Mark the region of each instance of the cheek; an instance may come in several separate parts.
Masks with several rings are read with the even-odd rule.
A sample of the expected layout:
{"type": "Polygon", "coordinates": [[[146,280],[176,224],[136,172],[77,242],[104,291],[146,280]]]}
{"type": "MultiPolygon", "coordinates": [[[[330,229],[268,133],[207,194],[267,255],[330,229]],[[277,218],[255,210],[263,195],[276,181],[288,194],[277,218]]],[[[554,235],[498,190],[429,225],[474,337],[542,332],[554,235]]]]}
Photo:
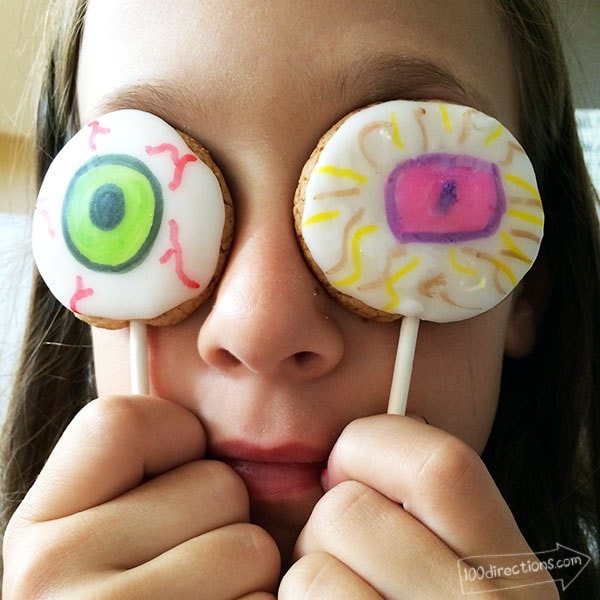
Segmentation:
{"type": "Polygon", "coordinates": [[[429,323],[421,323],[414,368],[409,411],[425,416],[432,424],[453,434],[465,441],[480,453],[487,442],[497,407],[504,350],[504,346],[510,301],[509,299],[491,311],[471,320],[441,325],[429,323]]]}
{"type": "MultiPolygon", "coordinates": [[[[207,308],[201,306],[190,316],[178,324],[165,327],[148,326],[148,355],[150,378],[150,394],[173,399],[178,398],[177,390],[193,383],[194,376],[198,374],[198,358],[196,346],[198,330],[206,316],[207,308]]],[[[96,381],[99,395],[128,394],[131,388],[130,378],[129,329],[111,330],[92,328],[96,381]]],[[[185,388],[186,395],[190,395],[190,389],[185,388]]]]}
{"type": "Polygon", "coordinates": [[[100,396],[130,393],[129,345],[129,329],[111,330],[101,329],[93,327],[92,333],[97,390],[100,396]]]}

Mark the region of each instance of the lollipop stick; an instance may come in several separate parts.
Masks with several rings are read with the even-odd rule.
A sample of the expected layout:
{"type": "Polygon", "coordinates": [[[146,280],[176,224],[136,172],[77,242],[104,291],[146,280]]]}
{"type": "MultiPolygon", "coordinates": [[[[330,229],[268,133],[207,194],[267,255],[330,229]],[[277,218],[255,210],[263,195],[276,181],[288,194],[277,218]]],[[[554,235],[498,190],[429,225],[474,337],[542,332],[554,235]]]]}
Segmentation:
{"type": "Polygon", "coordinates": [[[134,394],[149,394],[148,360],[147,339],[147,324],[133,320],[130,323],[130,364],[131,392],[134,394]]]}
{"type": "Polygon", "coordinates": [[[403,415],[405,414],[412,371],[413,362],[420,319],[416,317],[403,317],[400,330],[395,363],[388,405],[388,414],[396,414],[403,415]]]}

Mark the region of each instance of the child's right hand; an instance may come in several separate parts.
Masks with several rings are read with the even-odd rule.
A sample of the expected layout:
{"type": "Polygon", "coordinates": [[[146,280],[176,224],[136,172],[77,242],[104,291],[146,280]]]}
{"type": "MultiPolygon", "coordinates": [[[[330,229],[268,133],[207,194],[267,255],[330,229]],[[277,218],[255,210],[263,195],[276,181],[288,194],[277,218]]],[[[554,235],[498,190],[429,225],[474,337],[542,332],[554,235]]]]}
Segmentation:
{"type": "Polygon", "coordinates": [[[249,523],[249,504],[245,485],[235,472],[223,463],[204,459],[206,438],[200,421],[178,405],[153,397],[118,397],[93,401],[76,416],[57,445],[42,472],[9,523],[4,540],[3,600],[58,597],[139,598],[191,598],[273,600],[280,568],[278,549],[267,532],[249,523]]]}

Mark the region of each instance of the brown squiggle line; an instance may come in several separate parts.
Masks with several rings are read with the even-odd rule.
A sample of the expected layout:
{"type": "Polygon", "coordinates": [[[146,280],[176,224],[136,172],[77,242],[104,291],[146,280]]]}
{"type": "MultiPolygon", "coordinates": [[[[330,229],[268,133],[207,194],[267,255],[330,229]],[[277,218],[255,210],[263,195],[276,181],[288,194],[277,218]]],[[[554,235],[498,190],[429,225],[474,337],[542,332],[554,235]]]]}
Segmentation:
{"type": "Polygon", "coordinates": [[[472,128],[472,124],[471,120],[473,115],[476,111],[473,109],[469,109],[463,114],[462,123],[463,121],[461,133],[458,139],[458,143],[461,144],[465,142],[469,135],[472,128]]]}
{"type": "Polygon", "coordinates": [[[541,239],[539,236],[532,232],[526,230],[516,229],[511,229],[510,232],[514,237],[522,238],[530,240],[534,242],[539,243],[541,239]]]}
{"type": "MultiPolygon", "coordinates": [[[[434,287],[442,287],[447,284],[445,273],[439,273],[439,274],[431,278],[420,283],[417,289],[421,295],[423,295],[429,298],[433,298],[433,292],[430,290],[434,287]]],[[[440,298],[448,304],[454,307],[470,310],[480,310],[478,307],[470,307],[459,304],[451,298],[445,290],[441,290],[439,293],[440,298]]]]}
{"type": "Polygon", "coordinates": [[[441,291],[440,294],[441,299],[452,306],[459,308],[470,310],[481,310],[481,308],[479,307],[470,307],[462,305],[459,304],[450,298],[450,297],[445,291],[441,291]]]}
{"type": "Polygon", "coordinates": [[[510,166],[514,158],[514,153],[519,152],[524,153],[523,148],[518,144],[514,142],[510,141],[508,144],[509,150],[506,157],[503,161],[499,161],[498,165],[499,164],[506,167],[510,166]]]}
{"type": "Polygon", "coordinates": [[[387,128],[393,127],[391,123],[384,121],[377,121],[369,123],[361,128],[358,135],[358,139],[359,147],[364,157],[371,166],[375,169],[379,168],[376,162],[371,157],[366,149],[365,142],[366,136],[374,130],[384,127],[387,128]]]}
{"type": "Polygon", "coordinates": [[[542,205],[541,201],[537,198],[527,197],[523,197],[511,196],[507,198],[508,203],[513,204],[529,206],[536,207],[541,209],[542,205]]]}
{"type": "Polygon", "coordinates": [[[427,133],[423,121],[423,119],[427,111],[423,108],[419,108],[414,111],[414,115],[420,128],[422,134],[423,140],[423,152],[427,151],[429,146],[427,133]]]}
{"type": "MultiPolygon", "coordinates": [[[[437,287],[443,287],[447,285],[446,275],[444,273],[440,273],[426,280],[421,281],[418,286],[417,289],[420,294],[428,298],[433,298],[434,294],[432,290],[437,287]]],[[[471,310],[480,310],[478,307],[470,307],[459,304],[450,297],[446,290],[441,289],[439,293],[440,298],[445,302],[453,307],[471,310]]]]}
{"type": "Polygon", "coordinates": [[[360,193],[360,189],[357,187],[345,189],[332,191],[328,192],[324,192],[317,194],[312,198],[315,200],[319,200],[332,197],[345,197],[358,195],[360,193]]]}
{"type": "Polygon", "coordinates": [[[493,279],[496,290],[502,295],[506,295],[506,291],[502,287],[499,282],[498,277],[500,270],[494,263],[491,259],[490,255],[472,248],[463,248],[463,252],[470,255],[474,256],[479,259],[484,260],[488,262],[493,265],[494,269],[494,275],[493,279]]]}
{"type": "Polygon", "coordinates": [[[445,286],[446,284],[446,277],[442,272],[432,277],[424,280],[418,283],[417,289],[418,293],[428,298],[433,298],[433,288],[445,286]]]}
{"type": "Polygon", "coordinates": [[[348,222],[344,228],[343,241],[343,253],[341,258],[339,262],[326,272],[329,274],[333,274],[342,269],[347,261],[348,256],[349,246],[348,239],[349,233],[352,228],[362,217],[366,208],[362,207],[356,212],[348,222]]]}
{"type": "Polygon", "coordinates": [[[493,279],[496,290],[500,295],[504,296],[506,295],[506,291],[504,289],[500,284],[498,278],[499,271],[496,267],[494,274],[493,279]]]}
{"type": "Polygon", "coordinates": [[[521,255],[514,251],[509,249],[501,249],[499,253],[505,256],[519,260],[527,264],[531,264],[531,260],[526,257],[521,255]]]}
{"type": "Polygon", "coordinates": [[[362,291],[374,289],[383,286],[389,277],[390,275],[392,263],[395,259],[405,255],[407,251],[404,247],[398,246],[396,249],[388,253],[386,260],[386,264],[382,275],[375,279],[360,286],[358,289],[362,291]]]}

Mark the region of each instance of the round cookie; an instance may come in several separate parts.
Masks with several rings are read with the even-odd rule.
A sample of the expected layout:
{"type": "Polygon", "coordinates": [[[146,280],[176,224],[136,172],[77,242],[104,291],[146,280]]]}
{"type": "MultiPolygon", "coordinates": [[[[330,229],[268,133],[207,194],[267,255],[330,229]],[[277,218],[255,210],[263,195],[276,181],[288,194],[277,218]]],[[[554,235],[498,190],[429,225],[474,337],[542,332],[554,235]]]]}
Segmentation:
{"type": "Polygon", "coordinates": [[[513,135],[495,119],[468,107],[436,102],[392,101],[369,106],[349,114],[324,135],[304,168],[296,193],[294,211],[297,234],[309,264],[326,288],[348,308],[371,319],[392,320],[404,315],[439,323],[471,318],[494,307],[511,292],[536,259],[543,233],[544,215],[533,168],[525,152],[513,135]]]}
{"type": "Polygon", "coordinates": [[[132,319],[158,326],[174,324],[185,318],[209,296],[223,266],[233,238],[233,210],[230,196],[220,171],[204,148],[154,115],[139,110],[120,110],[102,116],[87,125],[70,140],[52,162],[41,186],[32,225],[33,254],[39,272],[55,297],[81,319],[95,326],[113,329],[125,327],[132,319]]]}

